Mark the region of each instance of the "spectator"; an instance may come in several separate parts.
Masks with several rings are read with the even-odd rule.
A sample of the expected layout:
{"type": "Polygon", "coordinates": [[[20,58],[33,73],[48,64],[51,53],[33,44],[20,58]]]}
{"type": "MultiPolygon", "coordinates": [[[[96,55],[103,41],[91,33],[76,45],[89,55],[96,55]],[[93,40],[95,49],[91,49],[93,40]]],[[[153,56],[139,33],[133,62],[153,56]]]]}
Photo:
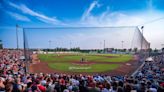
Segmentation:
{"type": "Polygon", "coordinates": [[[25,63],[20,60],[20,58],[23,54],[23,50],[10,50],[4,49],[0,51],[0,92],[129,92],[133,91],[142,92],[164,92],[164,71],[160,71],[163,66],[164,55],[162,55],[154,56],[154,62],[145,62],[144,66],[136,73],[138,74],[133,77],[127,76],[128,75],[122,76],[118,76],[98,75],[93,75],[95,76],[87,75],[76,75],[56,74],[57,73],[49,74],[42,74],[44,73],[36,74],[38,73],[32,74],[25,74],[25,63]]]}

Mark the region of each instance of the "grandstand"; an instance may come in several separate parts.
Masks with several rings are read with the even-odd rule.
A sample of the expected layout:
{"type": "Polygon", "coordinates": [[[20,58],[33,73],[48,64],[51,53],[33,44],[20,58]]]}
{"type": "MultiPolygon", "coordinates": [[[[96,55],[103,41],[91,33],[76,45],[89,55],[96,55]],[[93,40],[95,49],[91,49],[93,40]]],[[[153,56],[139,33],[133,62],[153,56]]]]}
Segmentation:
{"type": "Polygon", "coordinates": [[[116,91],[127,92],[135,91],[138,92],[150,91],[155,92],[163,92],[164,74],[163,68],[164,56],[163,52],[153,51],[150,52],[150,44],[143,35],[142,28],[136,27],[131,27],[125,26],[127,27],[76,27],[36,28],[23,28],[23,43],[24,49],[4,49],[0,50],[1,54],[0,64],[1,72],[1,81],[0,90],[5,91],[15,90],[15,92],[28,92],[32,91],[51,92],[91,92],[94,90],[93,92],[108,92],[107,90],[111,90],[110,92],[116,91]],[[18,86],[23,86],[19,89],[18,86]]]}
{"type": "Polygon", "coordinates": [[[71,91],[78,92],[92,92],[93,89],[94,91],[95,92],[106,92],[106,90],[126,92],[134,91],[141,92],[149,91],[152,92],[163,92],[164,90],[164,80],[163,82],[164,76],[163,66],[164,58],[164,54],[160,53],[154,56],[152,56],[152,59],[145,62],[143,66],[140,67],[134,76],[126,75],[119,76],[115,76],[100,74],[89,75],[81,74],[75,74],[69,75],[71,74],[66,74],[56,73],[56,72],[49,74],[45,73],[26,73],[25,69],[27,64],[20,59],[19,59],[23,54],[23,50],[13,50],[4,49],[0,50],[0,56],[3,58],[0,58],[1,63],[0,64],[1,73],[0,82],[1,82],[0,86],[0,90],[9,92],[12,91],[17,92],[21,91],[25,92],[32,91],[37,91],[46,92],[44,91],[53,92],[67,92],[71,91]],[[22,86],[19,88],[17,87],[22,86]]]}

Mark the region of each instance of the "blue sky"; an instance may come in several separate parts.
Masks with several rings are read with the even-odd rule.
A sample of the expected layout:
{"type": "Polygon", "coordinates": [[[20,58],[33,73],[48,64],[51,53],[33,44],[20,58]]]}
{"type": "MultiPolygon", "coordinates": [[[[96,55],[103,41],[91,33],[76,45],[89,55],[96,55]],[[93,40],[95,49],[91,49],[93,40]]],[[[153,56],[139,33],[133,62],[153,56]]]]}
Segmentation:
{"type": "MultiPolygon", "coordinates": [[[[147,24],[144,24],[145,23],[149,22],[149,21],[164,17],[164,0],[0,0],[0,39],[2,39],[5,47],[16,47],[15,40],[15,25],[18,24],[22,27],[57,27],[62,26],[66,27],[71,26],[106,26],[136,26],[142,24],[145,26],[144,31],[144,35],[149,42],[151,42],[151,47],[154,48],[161,48],[161,44],[163,44],[164,43],[164,39],[162,35],[163,33],[164,35],[164,27],[161,25],[164,24],[164,20],[162,19],[159,21],[147,24]]],[[[21,46],[22,42],[22,36],[21,29],[19,29],[19,39],[20,41],[19,43],[21,46]]],[[[73,32],[69,31],[71,35],[71,33],[73,32]]],[[[42,34],[44,33],[39,32],[42,34]]],[[[77,31],[80,32],[80,30],[77,31]]]]}

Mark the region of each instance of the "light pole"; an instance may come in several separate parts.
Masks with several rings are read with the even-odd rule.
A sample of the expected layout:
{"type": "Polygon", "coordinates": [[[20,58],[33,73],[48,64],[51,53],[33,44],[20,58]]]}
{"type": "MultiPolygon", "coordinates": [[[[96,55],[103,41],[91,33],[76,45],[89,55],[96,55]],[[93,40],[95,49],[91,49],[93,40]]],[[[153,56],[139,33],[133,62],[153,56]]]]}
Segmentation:
{"type": "Polygon", "coordinates": [[[124,41],[121,41],[122,48],[121,53],[121,57],[123,53],[123,47],[124,41]]]}
{"type": "Polygon", "coordinates": [[[51,42],[53,41],[49,40],[48,43],[49,41],[49,50],[51,47],[51,42]]]}
{"type": "Polygon", "coordinates": [[[124,41],[121,41],[122,45],[122,49],[123,51],[123,47],[124,41]]]}
{"type": "Polygon", "coordinates": [[[19,49],[19,45],[18,34],[18,27],[19,27],[16,23],[16,38],[17,50],[19,49]]]}
{"type": "Polygon", "coordinates": [[[105,52],[105,39],[104,41],[104,54],[105,52]]]}
{"type": "Polygon", "coordinates": [[[104,51],[105,49],[105,39],[104,41],[104,51]]]}

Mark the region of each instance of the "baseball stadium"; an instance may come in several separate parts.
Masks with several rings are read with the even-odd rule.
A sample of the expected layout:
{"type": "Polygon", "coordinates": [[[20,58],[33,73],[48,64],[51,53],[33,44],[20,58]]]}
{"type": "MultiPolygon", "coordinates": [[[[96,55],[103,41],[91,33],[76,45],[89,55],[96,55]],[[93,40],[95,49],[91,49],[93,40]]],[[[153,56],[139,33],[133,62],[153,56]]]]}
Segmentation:
{"type": "Polygon", "coordinates": [[[146,58],[148,55],[147,50],[148,52],[149,44],[143,36],[139,28],[137,27],[125,27],[70,27],[48,28],[23,28],[24,34],[24,47],[26,58],[29,57],[32,63],[28,68],[30,72],[34,72],[52,73],[54,72],[72,74],[105,74],[118,75],[118,74],[122,75],[131,74],[137,69],[140,64],[136,62],[140,59],[146,58]],[[135,48],[143,48],[144,52],[143,51],[142,58],[139,52],[135,51],[135,48]],[[71,34],[70,35],[69,31],[74,33],[71,34]],[[112,45],[116,47],[112,49],[112,45]],[[34,53],[31,55],[27,53],[34,53]],[[125,48],[124,46],[128,47],[130,48],[125,48]],[[32,47],[34,50],[36,51],[32,51],[32,47]],[[47,36],[44,34],[48,34],[47,36]],[[141,47],[141,43],[143,43],[142,45],[141,47]]]}
{"type": "Polygon", "coordinates": [[[163,23],[164,25],[164,9],[162,0],[118,0],[41,0],[43,1],[36,0],[0,0],[0,26],[0,92],[164,92],[164,36],[163,38],[164,30],[163,23]]]}

